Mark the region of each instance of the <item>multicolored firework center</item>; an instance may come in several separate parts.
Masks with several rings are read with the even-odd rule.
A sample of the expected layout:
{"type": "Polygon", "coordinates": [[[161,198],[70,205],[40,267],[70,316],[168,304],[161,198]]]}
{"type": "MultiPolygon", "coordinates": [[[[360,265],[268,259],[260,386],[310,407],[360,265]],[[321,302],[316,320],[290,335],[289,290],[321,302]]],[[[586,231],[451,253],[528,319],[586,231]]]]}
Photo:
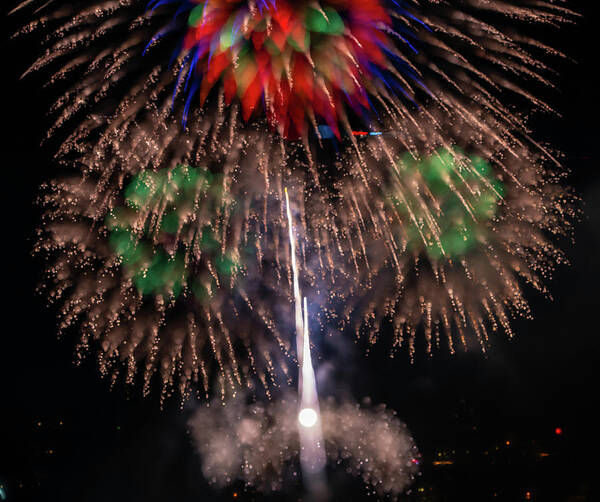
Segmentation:
{"type": "MultiPolygon", "coordinates": [[[[194,210],[200,197],[211,197],[222,207],[211,207],[215,212],[232,211],[232,201],[223,197],[221,185],[208,170],[180,165],[171,170],[165,169],[155,172],[144,171],[136,175],[125,191],[125,206],[114,209],[106,219],[106,225],[111,230],[110,241],[114,251],[121,259],[140,293],[158,295],[173,299],[178,297],[188,282],[190,273],[185,252],[180,243],[180,235],[184,232],[199,233],[198,238],[193,240],[197,251],[213,257],[216,271],[221,276],[234,276],[240,268],[239,257],[226,252],[215,238],[213,229],[208,224],[199,229],[194,226],[194,210]]],[[[211,295],[211,290],[205,287],[206,280],[200,281],[195,278],[191,282],[191,289],[196,299],[201,300],[211,295]]]]}
{"type": "Polygon", "coordinates": [[[502,183],[494,178],[490,163],[477,156],[467,157],[457,147],[453,150],[441,149],[429,156],[417,160],[409,153],[404,154],[397,163],[405,185],[413,190],[404,192],[401,198],[393,194],[389,195],[392,205],[406,223],[405,234],[408,249],[413,252],[425,251],[431,259],[460,258],[485,239],[486,223],[496,216],[504,191],[502,183]],[[430,202],[425,207],[423,201],[430,202]]]}
{"type": "Polygon", "coordinates": [[[189,87],[187,108],[197,92],[202,105],[217,81],[222,80],[227,104],[236,96],[241,100],[244,120],[249,120],[256,109],[263,108],[272,127],[288,138],[305,136],[308,122],[325,121],[339,137],[339,122],[346,104],[360,115],[370,107],[367,95],[371,80],[379,71],[376,67],[385,65],[384,47],[389,46],[385,30],[391,30],[391,18],[378,0],[328,0],[320,2],[277,0],[240,1],[230,0],[208,0],[204,2],[184,0],[182,9],[189,8],[188,29],[182,48],[191,60],[191,69],[185,85],[189,87]]]}

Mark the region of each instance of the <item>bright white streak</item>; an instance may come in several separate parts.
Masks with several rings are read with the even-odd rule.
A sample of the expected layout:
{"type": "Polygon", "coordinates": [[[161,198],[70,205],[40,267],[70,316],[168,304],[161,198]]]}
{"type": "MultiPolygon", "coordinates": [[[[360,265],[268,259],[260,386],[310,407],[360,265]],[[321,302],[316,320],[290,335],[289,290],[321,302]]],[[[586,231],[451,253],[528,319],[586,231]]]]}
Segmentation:
{"type": "MultiPolygon", "coordinates": [[[[303,334],[304,330],[302,314],[302,308],[299,281],[299,276],[296,257],[296,243],[293,228],[293,222],[287,187],[284,189],[286,200],[286,209],[288,222],[288,226],[291,258],[293,278],[293,287],[295,302],[295,318],[296,336],[297,354],[299,366],[302,367],[303,347],[303,334]]],[[[301,392],[301,378],[299,385],[300,386],[299,393],[301,392]]]]}
{"type": "Polygon", "coordinates": [[[313,409],[319,417],[319,408],[318,395],[316,385],[316,379],[311,356],[308,323],[308,315],[307,298],[304,297],[304,312],[303,353],[300,379],[302,383],[301,394],[301,409],[313,409]]]}
{"type": "Polygon", "coordinates": [[[299,375],[298,390],[300,397],[300,411],[298,415],[299,428],[300,450],[300,462],[305,485],[314,501],[327,500],[327,490],[323,472],[326,461],[321,423],[316,380],[311,358],[308,324],[308,315],[307,300],[304,296],[304,309],[302,303],[299,282],[299,275],[296,257],[296,243],[293,230],[293,221],[287,188],[285,188],[286,203],[293,277],[293,286],[295,302],[295,316],[297,351],[299,366],[299,375]],[[315,419],[313,425],[304,425],[301,418],[310,415],[315,419]]]}

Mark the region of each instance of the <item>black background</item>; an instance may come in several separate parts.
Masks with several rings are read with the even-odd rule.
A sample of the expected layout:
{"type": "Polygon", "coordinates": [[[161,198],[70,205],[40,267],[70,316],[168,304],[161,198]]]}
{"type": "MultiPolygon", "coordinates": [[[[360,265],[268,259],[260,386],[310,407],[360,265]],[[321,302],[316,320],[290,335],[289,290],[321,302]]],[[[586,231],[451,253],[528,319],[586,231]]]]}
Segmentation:
{"type": "MultiPolygon", "coordinates": [[[[598,501],[598,394],[596,382],[599,343],[600,281],[600,175],[598,169],[598,79],[594,75],[598,61],[597,1],[579,0],[570,4],[584,15],[576,27],[563,27],[550,42],[574,59],[560,62],[556,84],[560,91],[545,96],[563,117],[534,118],[536,137],[550,142],[566,154],[565,164],[573,172],[569,180],[583,199],[584,216],[577,226],[575,245],[564,245],[572,266],[560,268],[550,286],[553,302],[529,292],[535,320],[515,322],[516,339],[496,338],[489,354],[418,356],[413,366],[403,357],[391,360],[376,352],[366,359],[353,355],[347,364],[352,364],[356,381],[346,381],[357,398],[367,395],[394,408],[407,423],[422,453],[422,473],[405,499],[427,501],[598,501]],[[434,465],[435,460],[451,460],[453,465],[434,465]]],[[[48,123],[45,115],[51,94],[39,91],[39,79],[19,80],[19,76],[38,53],[35,45],[7,39],[21,20],[5,18],[10,4],[0,14],[5,24],[2,50],[4,90],[2,104],[3,127],[1,165],[4,197],[2,247],[7,256],[3,261],[3,313],[0,331],[0,417],[0,486],[8,500],[170,502],[260,499],[258,495],[236,487],[216,493],[201,478],[200,463],[185,432],[190,408],[180,411],[178,402],[170,402],[162,412],[155,396],[143,399],[139,388],[116,387],[111,391],[108,382],[100,379],[93,357],[78,368],[73,363],[74,339],[56,337],[55,312],[33,292],[42,272],[42,264],[29,256],[40,211],[33,205],[39,184],[54,174],[50,147],[39,147],[48,123]]],[[[360,500],[367,497],[360,484],[345,480],[332,482],[333,500],[360,500]]]]}

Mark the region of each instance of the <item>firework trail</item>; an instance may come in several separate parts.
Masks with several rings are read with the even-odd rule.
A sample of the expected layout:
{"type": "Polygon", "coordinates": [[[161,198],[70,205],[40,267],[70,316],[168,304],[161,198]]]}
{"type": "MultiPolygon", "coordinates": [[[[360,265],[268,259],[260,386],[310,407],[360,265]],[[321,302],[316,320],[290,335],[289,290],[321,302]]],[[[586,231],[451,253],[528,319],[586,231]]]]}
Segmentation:
{"type": "Polygon", "coordinates": [[[303,350],[299,381],[299,402],[298,423],[300,439],[300,462],[302,469],[304,483],[315,500],[328,500],[324,471],[326,456],[322,426],[322,421],[316,383],[316,377],[312,363],[308,322],[308,304],[305,296],[303,308],[304,314],[303,326],[304,330],[303,339],[303,350]]]}
{"type": "Polygon", "coordinates": [[[299,272],[296,257],[296,242],[293,221],[288,192],[286,187],[286,211],[288,223],[290,250],[293,272],[293,281],[295,305],[295,317],[298,361],[299,365],[298,390],[300,404],[298,415],[300,445],[300,461],[305,485],[315,500],[325,500],[327,496],[323,470],[325,459],[318,394],[316,384],[316,378],[312,362],[310,346],[307,298],[305,296],[302,304],[299,282],[299,272]]]}
{"type": "MultiPolygon", "coordinates": [[[[239,480],[261,492],[279,491],[294,481],[300,450],[298,432],[297,402],[294,397],[285,397],[267,404],[258,403],[247,405],[241,397],[223,406],[219,401],[196,411],[190,422],[193,439],[202,460],[202,470],[206,479],[217,487],[224,487],[239,480]]],[[[379,496],[398,497],[412,482],[418,470],[418,452],[405,426],[396,416],[394,412],[383,407],[360,406],[351,402],[338,403],[331,399],[323,401],[321,408],[321,421],[329,469],[343,468],[348,474],[361,478],[370,492],[379,496]]]]}

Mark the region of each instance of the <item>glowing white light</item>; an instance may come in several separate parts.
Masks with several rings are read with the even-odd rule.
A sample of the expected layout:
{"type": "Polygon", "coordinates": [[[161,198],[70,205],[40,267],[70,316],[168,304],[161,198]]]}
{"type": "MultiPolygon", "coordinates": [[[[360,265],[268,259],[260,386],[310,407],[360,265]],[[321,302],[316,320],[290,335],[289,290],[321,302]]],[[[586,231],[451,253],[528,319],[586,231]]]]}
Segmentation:
{"type": "Polygon", "coordinates": [[[304,408],[299,412],[298,417],[299,423],[304,427],[308,428],[313,427],[317,423],[318,417],[317,413],[314,409],[310,408],[304,408]]]}

